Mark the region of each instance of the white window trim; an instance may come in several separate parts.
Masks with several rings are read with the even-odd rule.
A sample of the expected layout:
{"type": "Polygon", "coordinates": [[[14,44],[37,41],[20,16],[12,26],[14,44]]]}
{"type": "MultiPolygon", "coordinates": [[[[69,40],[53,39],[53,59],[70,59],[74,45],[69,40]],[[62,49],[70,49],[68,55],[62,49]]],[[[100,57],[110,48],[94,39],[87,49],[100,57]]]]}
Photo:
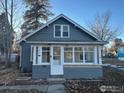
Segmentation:
{"type": "MultiPolygon", "coordinates": [[[[97,50],[97,46],[61,46],[61,45],[56,45],[56,46],[59,46],[61,48],[63,53],[61,55],[63,55],[63,56],[62,58],[61,61],[63,61],[63,63],[64,65],[101,65],[97,63],[97,64],[95,62],[97,62],[98,60],[96,59],[96,60],[93,60],[93,62],[92,63],[87,63],[85,62],[85,53],[86,52],[85,49],[86,47],[93,47],[94,48],[94,51],[92,52],[97,53],[96,49],[97,50]],[[64,47],[72,47],[72,53],[73,53],[73,55],[72,54],[73,58],[72,58],[72,62],[68,63],[67,62],[64,62],[64,47]],[[82,51],[83,52],[83,62],[82,63],[75,62],[75,56],[74,56],[74,52],[76,52],[74,50],[75,47],[80,47],[83,49],[82,51]],[[63,49],[62,48],[63,48],[63,49]]],[[[33,46],[34,47],[34,54],[33,54],[34,58],[33,58],[33,65],[50,65],[51,64],[52,57],[50,57],[50,63],[44,63],[41,61],[41,62],[38,62],[38,64],[36,64],[35,60],[36,61],[36,47],[40,47],[41,49],[42,47],[50,47],[50,56],[53,55],[51,54],[51,49],[52,47],[55,47],[55,46],[48,46],[47,45],[46,46],[44,45],[45,46],[35,45],[35,46],[33,46]]],[[[101,47],[99,47],[99,51],[98,51],[100,53],[101,47]]],[[[100,56],[101,54],[99,54],[99,62],[101,59],[100,59],[100,56]]],[[[97,56],[94,55],[94,58],[96,58],[97,56]]],[[[42,60],[42,57],[41,57],[41,60],[42,60]]],[[[88,51],[87,51],[88,52],[88,51]]],[[[91,51],[90,51],[91,52],[91,51]]],[[[41,55],[42,56],[42,55],[41,55]]]]}
{"type": "Polygon", "coordinates": [[[61,29],[62,27],[61,31],[63,31],[61,32],[62,38],[69,38],[70,36],[70,26],[68,25],[62,25],[61,29]],[[67,37],[63,36],[63,32],[65,32],[63,30],[63,26],[67,26],[68,28],[68,36],[67,37]]]}
{"type": "Polygon", "coordinates": [[[39,62],[36,64],[36,47],[41,48],[41,53],[42,51],[42,47],[51,47],[49,46],[45,46],[37,45],[32,46],[34,47],[33,62],[33,65],[46,65],[50,65],[50,63],[43,63],[42,60],[42,53],[40,54],[41,60],[41,62],[37,61],[39,62]]]}
{"type": "Polygon", "coordinates": [[[69,25],[59,24],[54,24],[54,38],[69,38],[70,36],[70,26],[69,25]],[[63,36],[63,26],[67,26],[68,28],[68,37],[63,36]],[[60,26],[60,36],[55,36],[55,26],[60,26]]]}
{"type": "Polygon", "coordinates": [[[33,58],[35,57],[33,56],[34,53],[33,53],[34,52],[34,49],[33,49],[34,47],[33,45],[31,45],[31,49],[30,50],[31,50],[31,52],[30,52],[30,62],[33,62],[33,58]],[[32,52],[32,49],[33,49],[33,52],[32,52]],[[33,57],[33,58],[32,58],[33,57]]]}
{"type": "MultiPolygon", "coordinates": [[[[84,47],[81,46],[81,47],[80,46],[73,46],[73,54],[74,56],[73,57],[74,57],[73,59],[74,59],[73,62],[74,64],[82,64],[84,62],[85,59],[84,59],[84,57],[83,57],[83,60],[79,60],[83,62],[77,62],[77,61],[75,61],[75,52],[78,52],[81,53],[82,52],[83,53],[84,51],[83,49],[84,47]],[[75,51],[75,48],[82,48],[82,51],[75,51]]],[[[84,56],[84,55],[83,55],[84,56]]]]}
{"type": "MultiPolygon", "coordinates": [[[[66,50],[62,51],[65,53],[66,52],[71,52],[72,54],[72,62],[65,62],[64,60],[64,63],[73,63],[75,59],[73,57],[74,52],[73,49],[74,47],[69,46],[68,48],[72,48],[72,50],[70,51],[64,51],[66,50]]],[[[63,58],[65,61],[64,57],[63,55],[63,58]]],[[[65,48],[65,47],[64,46],[64,48],[65,48]]]]}
{"type": "MultiPolygon", "coordinates": [[[[84,47],[84,56],[85,57],[86,52],[90,52],[94,54],[94,52],[95,46],[86,46],[88,47],[84,47]],[[90,48],[90,47],[94,49],[91,51],[89,51],[85,50],[85,48],[90,48]]],[[[94,60],[93,61],[92,63],[90,62],[86,62],[86,58],[83,59],[85,60],[85,64],[93,64],[95,63],[94,60]]],[[[96,59],[95,58],[95,54],[94,57],[93,59],[96,59]]]]}
{"type": "MultiPolygon", "coordinates": [[[[51,63],[49,61],[49,63],[44,61],[43,63],[42,59],[42,55],[43,51],[42,48],[45,47],[49,47],[50,48],[50,46],[41,46],[41,62],[42,64],[46,64],[46,65],[51,63]]],[[[50,50],[48,51],[51,52],[50,50]]],[[[49,58],[49,60],[50,60],[50,59],[49,58]]]]}
{"type": "Polygon", "coordinates": [[[99,64],[103,65],[102,64],[102,52],[101,54],[102,47],[100,46],[98,47],[99,57],[99,64]]]}
{"type": "Polygon", "coordinates": [[[34,46],[34,50],[33,57],[33,65],[39,65],[37,64],[36,63],[36,46],[34,46]]]}

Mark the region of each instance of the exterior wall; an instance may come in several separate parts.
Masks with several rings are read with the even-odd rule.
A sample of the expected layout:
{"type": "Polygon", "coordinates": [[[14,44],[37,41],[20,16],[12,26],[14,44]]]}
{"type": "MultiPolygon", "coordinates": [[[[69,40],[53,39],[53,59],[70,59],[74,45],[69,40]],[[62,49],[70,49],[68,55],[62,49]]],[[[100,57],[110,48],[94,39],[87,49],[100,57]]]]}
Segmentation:
{"type": "Polygon", "coordinates": [[[25,72],[30,72],[32,69],[32,62],[30,62],[30,55],[31,49],[31,45],[24,42],[22,42],[21,45],[21,52],[20,50],[21,54],[21,57],[20,55],[21,59],[20,62],[21,60],[20,66],[22,71],[25,72]]]}
{"type": "Polygon", "coordinates": [[[58,42],[56,41],[61,42],[77,42],[75,41],[84,42],[97,41],[97,40],[85,32],[75,26],[69,22],[65,19],[63,18],[61,18],[59,19],[46,27],[40,31],[34,34],[28,38],[27,37],[27,41],[38,41],[43,42],[41,41],[46,42],[44,41],[48,42],[52,41],[53,42],[58,42]],[[71,26],[70,27],[70,38],[54,38],[54,24],[63,24],[71,26]]]}
{"type": "MultiPolygon", "coordinates": [[[[26,42],[22,42],[21,45],[22,49],[21,54],[21,69],[26,72],[28,72],[32,70],[32,79],[48,78],[50,75],[50,65],[43,66],[41,65],[33,65],[32,67],[32,62],[30,62],[31,49],[31,45],[35,45],[30,43],[25,43],[29,41],[40,42],[96,42],[97,40],[93,37],[88,34],[77,27],[63,18],[61,18],[57,20],[40,31],[34,34],[30,37],[26,39],[26,42]],[[70,27],[70,38],[54,38],[54,24],[62,24],[69,25],[70,27]]],[[[102,76],[102,68],[84,67],[64,67],[64,77],[67,78],[97,78],[102,76]]],[[[99,57],[98,55],[97,59],[99,57]]],[[[38,45],[40,44],[35,44],[38,45]]],[[[100,64],[100,59],[99,62],[100,64]]],[[[99,55],[99,52],[98,53],[99,55]]]]}
{"type": "Polygon", "coordinates": [[[42,66],[44,65],[33,65],[32,68],[32,79],[39,79],[44,78],[48,78],[50,74],[50,66],[48,65],[42,66]]]}
{"type": "MultiPolygon", "coordinates": [[[[86,79],[84,78],[88,79],[97,78],[95,79],[102,77],[103,74],[102,67],[89,67],[91,66],[87,67],[89,66],[85,67],[86,66],[82,67],[84,66],[80,67],[75,67],[77,66],[73,67],[75,66],[71,67],[66,67],[65,65],[64,69],[64,73],[63,77],[69,79],[79,79],[83,78],[86,79]]],[[[35,79],[48,78],[50,77],[50,66],[49,65],[45,66],[39,65],[34,65],[32,68],[32,79],[35,79]]]]}
{"type": "Polygon", "coordinates": [[[92,67],[88,66],[90,67],[64,67],[64,77],[68,79],[74,79],[78,78],[76,79],[83,78],[90,79],[94,78],[98,78],[102,77],[103,74],[102,67],[92,67]]]}
{"type": "Polygon", "coordinates": [[[124,49],[123,48],[119,48],[121,49],[118,49],[117,53],[118,57],[118,59],[123,61],[124,59],[124,49]]]}

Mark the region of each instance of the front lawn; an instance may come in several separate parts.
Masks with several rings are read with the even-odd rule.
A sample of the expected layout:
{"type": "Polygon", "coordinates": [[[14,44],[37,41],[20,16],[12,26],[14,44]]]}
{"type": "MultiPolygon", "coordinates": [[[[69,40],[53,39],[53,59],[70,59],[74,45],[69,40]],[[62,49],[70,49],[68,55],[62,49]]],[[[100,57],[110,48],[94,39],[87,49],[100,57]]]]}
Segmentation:
{"type": "Polygon", "coordinates": [[[0,66],[0,85],[4,85],[8,84],[12,83],[11,84],[15,82],[16,78],[19,74],[19,70],[17,69],[16,64],[12,64],[10,68],[6,68],[4,64],[1,63],[0,66]]]}

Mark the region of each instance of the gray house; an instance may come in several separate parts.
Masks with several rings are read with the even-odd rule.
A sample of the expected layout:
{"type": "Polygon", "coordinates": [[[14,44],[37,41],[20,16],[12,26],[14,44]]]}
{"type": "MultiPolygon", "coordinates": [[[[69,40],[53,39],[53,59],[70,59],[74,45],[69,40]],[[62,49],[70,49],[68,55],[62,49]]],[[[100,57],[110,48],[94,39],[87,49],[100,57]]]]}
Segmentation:
{"type": "Polygon", "coordinates": [[[102,76],[102,67],[101,54],[101,50],[102,46],[106,43],[100,40],[94,35],[78,24],[66,16],[62,14],[61,14],[48,22],[39,29],[31,33],[24,37],[19,41],[20,45],[21,52],[20,65],[21,69],[26,72],[32,71],[32,79],[49,78],[47,77],[57,76],[61,76],[65,78],[98,78],[102,76]]]}

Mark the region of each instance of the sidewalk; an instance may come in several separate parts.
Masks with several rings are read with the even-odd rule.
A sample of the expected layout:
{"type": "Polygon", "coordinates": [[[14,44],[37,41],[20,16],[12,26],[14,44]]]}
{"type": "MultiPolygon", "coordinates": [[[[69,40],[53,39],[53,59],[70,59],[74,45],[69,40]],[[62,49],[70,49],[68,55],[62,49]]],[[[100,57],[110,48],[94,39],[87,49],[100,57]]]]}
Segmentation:
{"type": "Polygon", "coordinates": [[[41,92],[46,93],[65,93],[65,88],[63,84],[51,84],[49,85],[24,85],[10,86],[0,86],[0,90],[9,90],[7,91],[12,90],[30,90],[35,89],[41,92]]]}

